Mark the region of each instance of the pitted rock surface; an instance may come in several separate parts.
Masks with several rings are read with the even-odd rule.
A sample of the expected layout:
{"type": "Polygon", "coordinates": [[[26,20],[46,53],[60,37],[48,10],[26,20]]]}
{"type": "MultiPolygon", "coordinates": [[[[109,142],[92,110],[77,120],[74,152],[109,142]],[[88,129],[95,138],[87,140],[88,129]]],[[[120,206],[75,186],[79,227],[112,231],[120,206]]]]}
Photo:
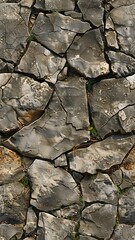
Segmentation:
{"type": "Polygon", "coordinates": [[[135,0],[4,0],[0,0],[0,240],[131,240],[135,239],[135,46],[135,0]]]}

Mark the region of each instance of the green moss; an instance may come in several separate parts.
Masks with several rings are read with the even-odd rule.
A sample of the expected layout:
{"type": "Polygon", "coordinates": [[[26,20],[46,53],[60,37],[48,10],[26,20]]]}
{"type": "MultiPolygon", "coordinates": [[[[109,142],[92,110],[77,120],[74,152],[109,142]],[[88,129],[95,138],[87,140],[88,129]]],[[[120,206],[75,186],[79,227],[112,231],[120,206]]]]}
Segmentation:
{"type": "Polygon", "coordinates": [[[29,178],[26,174],[20,181],[20,183],[22,183],[25,188],[28,188],[30,186],[29,182],[29,178]]]}
{"type": "Polygon", "coordinates": [[[94,125],[94,123],[93,123],[88,127],[88,131],[90,131],[90,133],[91,137],[97,140],[98,141],[102,140],[101,139],[101,138],[98,133],[94,125]]]}
{"type": "Polygon", "coordinates": [[[86,83],[86,89],[87,91],[91,91],[92,89],[93,83],[94,85],[94,80],[87,80],[86,83]]]}

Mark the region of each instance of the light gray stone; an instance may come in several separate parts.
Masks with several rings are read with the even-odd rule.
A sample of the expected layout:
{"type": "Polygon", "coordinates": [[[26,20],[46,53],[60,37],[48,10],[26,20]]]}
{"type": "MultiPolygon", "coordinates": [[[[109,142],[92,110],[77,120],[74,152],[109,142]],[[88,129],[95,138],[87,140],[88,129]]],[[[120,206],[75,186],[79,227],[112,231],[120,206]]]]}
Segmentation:
{"type": "Polygon", "coordinates": [[[80,240],[95,240],[97,239],[93,237],[80,235],[79,238],[80,236],[80,240]]]}
{"type": "Polygon", "coordinates": [[[61,58],[52,53],[44,47],[39,44],[35,42],[31,42],[25,54],[22,58],[17,68],[19,71],[31,74],[33,74],[37,77],[39,78],[43,78],[47,81],[52,83],[55,84],[57,80],[57,77],[60,72],[63,68],[66,62],[67,61],[63,58],[61,58]]]}
{"type": "Polygon", "coordinates": [[[119,49],[119,45],[118,44],[116,32],[112,30],[108,31],[107,30],[106,34],[105,34],[108,46],[108,47],[112,47],[116,49],[119,49]]]}
{"type": "Polygon", "coordinates": [[[11,3],[1,3],[0,10],[0,50],[1,48],[0,54],[0,58],[9,61],[16,63],[18,61],[26,46],[28,37],[28,28],[27,30],[29,16],[31,11],[27,8],[21,8],[15,3],[9,4],[11,3]]]}
{"type": "Polygon", "coordinates": [[[110,240],[124,240],[122,239],[127,240],[134,240],[135,238],[135,226],[123,224],[118,224],[115,229],[114,233],[110,240]]]}
{"type": "Polygon", "coordinates": [[[127,117],[126,122],[130,122],[131,125],[126,128],[125,129],[124,123],[120,126],[119,116],[125,109],[126,108],[130,106],[135,104],[135,88],[134,90],[135,79],[133,76],[132,79],[126,78],[127,79],[122,78],[118,79],[111,78],[113,79],[107,79],[103,80],[95,85],[94,85],[92,90],[89,94],[89,102],[91,109],[91,115],[95,125],[95,127],[100,135],[103,137],[109,133],[116,132],[118,131],[125,132],[123,128],[127,131],[133,130],[134,122],[135,121],[131,121],[131,115],[130,117],[127,113],[127,117]]]}
{"type": "Polygon", "coordinates": [[[56,158],[54,165],[55,163],[55,167],[59,167],[62,166],[60,167],[67,166],[67,161],[65,153],[64,155],[63,153],[60,157],[56,158]]]}
{"type": "Polygon", "coordinates": [[[73,239],[75,227],[75,222],[73,221],[61,218],[57,218],[51,215],[52,214],[45,213],[41,213],[40,212],[39,217],[38,228],[39,226],[37,233],[37,240],[57,240],[63,240],[68,239],[66,240],[73,239]]]}
{"type": "Polygon", "coordinates": [[[82,234],[90,235],[103,239],[109,239],[112,233],[116,222],[117,210],[117,206],[114,206],[110,204],[106,204],[96,203],[88,207],[83,210],[82,215],[82,219],[80,223],[80,227],[79,232],[82,234]]]}
{"type": "Polygon", "coordinates": [[[104,8],[102,6],[102,1],[100,0],[88,0],[90,1],[84,0],[79,0],[77,3],[83,15],[84,20],[89,21],[95,26],[98,27],[103,24],[103,20],[104,8]]]}
{"type": "Polygon", "coordinates": [[[36,2],[34,6],[39,9],[54,11],[70,11],[74,10],[75,6],[75,0],[65,0],[67,1],[59,0],[36,0],[36,2]]]}
{"type": "Polygon", "coordinates": [[[70,16],[75,19],[82,19],[82,13],[73,11],[68,11],[64,13],[66,16],[70,16]]]}
{"type": "Polygon", "coordinates": [[[61,104],[60,100],[55,93],[51,102],[44,114],[41,118],[28,126],[25,127],[16,133],[10,138],[4,142],[4,145],[9,146],[14,149],[16,149],[23,154],[27,156],[33,157],[37,157],[49,159],[55,159],[63,153],[70,150],[75,146],[89,140],[89,132],[86,130],[77,130],[70,124],[66,124],[67,115],[61,104]]]}
{"type": "Polygon", "coordinates": [[[32,6],[34,2],[34,0],[20,0],[22,1],[19,0],[19,5],[23,6],[24,7],[28,7],[28,8],[32,7],[32,6]]]}
{"type": "Polygon", "coordinates": [[[23,229],[24,229],[26,234],[32,234],[35,230],[36,232],[37,224],[37,217],[35,213],[32,208],[29,208],[27,212],[26,221],[26,223],[23,229]]]}
{"type": "Polygon", "coordinates": [[[123,224],[127,224],[131,225],[135,224],[135,187],[131,187],[133,188],[128,189],[124,192],[119,200],[119,223],[123,224]]]}
{"type": "Polygon", "coordinates": [[[0,226],[0,240],[8,240],[13,239],[14,236],[16,238],[14,239],[19,239],[21,238],[23,234],[22,228],[21,224],[20,226],[17,226],[9,224],[1,223],[0,226]]]}
{"type": "Polygon", "coordinates": [[[99,29],[95,29],[97,30],[91,30],[86,33],[81,37],[77,36],[70,47],[67,52],[67,58],[68,62],[73,68],[84,76],[90,78],[94,78],[108,73],[109,71],[109,66],[105,59],[104,54],[104,48],[102,39],[101,34],[99,29]]]}
{"type": "Polygon", "coordinates": [[[3,132],[9,132],[7,131],[15,130],[19,129],[19,124],[17,119],[17,115],[15,111],[12,106],[8,106],[5,104],[4,104],[0,101],[1,104],[0,109],[0,131],[3,132]]]}
{"type": "Polygon", "coordinates": [[[77,186],[75,182],[69,173],[64,170],[60,168],[54,168],[54,166],[48,162],[36,159],[29,169],[29,173],[32,183],[32,187],[33,191],[31,197],[31,204],[42,211],[51,211],[57,209],[58,209],[62,206],[65,206],[70,205],[79,201],[79,192],[77,188],[77,186]]]}
{"type": "Polygon", "coordinates": [[[58,209],[60,210],[53,211],[53,215],[57,216],[55,217],[63,218],[78,220],[80,217],[80,206],[77,204],[75,204],[64,208],[58,209]]]}
{"type": "Polygon", "coordinates": [[[125,132],[133,132],[131,131],[135,130],[135,105],[131,106],[129,106],[124,109],[118,113],[120,123],[125,132]]]}
{"type": "Polygon", "coordinates": [[[34,25],[33,32],[35,38],[42,44],[46,47],[58,54],[63,53],[65,53],[68,47],[69,47],[77,33],[84,33],[90,29],[90,24],[86,22],[85,22],[80,21],[82,20],[76,19],[71,18],[73,17],[65,16],[57,12],[53,12],[55,13],[43,15],[43,13],[39,13],[39,14],[34,25]]]}
{"type": "Polygon", "coordinates": [[[98,176],[92,176],[94,177],[89,176],[85,176],[81,183],[83,199],[84,201],[92,203],[93,202],[97,202],[97,201],[106,203],[117,204],[117,189],[113,183],[111,179],[107,174],[102,174],[100,173],[96,175],[98,176]]]}
{"type": "Polygon", "coordinates": [[[125,157],[134,145],[135,138],[131,137],[127,137],[119,136],[114,135],[114,136],[109,137],[102,141],[97,142],[92,144],[87,148],[78,149],[71,152],[67,154],[68,159],[69,163],[71,169],[78,172],[83,173],[95,174],[98,170],[107,170],[116,165],[121,164],[125,157]]]}
{"type": "Polygon", "coordinates": [[[86,89],[86,80],[82,78],[74,77],[70,77],[63,81],[58,81],[56,85],[56,91],[62,103],[62,105],[65,110],[67,114],[67,118],[66,120],[67,124],[72,124],[75,129],[77,130],[84,129],[88,129],[89,123],[89,118],[87,102],[86,89]]]}
{"type": "Polygon", "coordinates": [[[135,4],[135,0],[110,0],[109,3],[115,8],[119,8],[117,7],[123,6],[135,4]]]}

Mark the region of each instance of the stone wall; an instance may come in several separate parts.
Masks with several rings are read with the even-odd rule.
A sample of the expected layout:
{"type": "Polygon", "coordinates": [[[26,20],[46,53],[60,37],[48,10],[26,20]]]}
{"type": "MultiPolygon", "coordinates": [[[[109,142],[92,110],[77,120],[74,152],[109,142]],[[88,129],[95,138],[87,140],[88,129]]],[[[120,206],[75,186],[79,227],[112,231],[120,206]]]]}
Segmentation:
{"type": "Polygon", "coordinates": [[[102,240],[131,240],[135,238],[135,0],[26,0],[19,1],[11,0],[0,0],[0,135],[1,139],[0,148],[0,240],[102,240]]]}

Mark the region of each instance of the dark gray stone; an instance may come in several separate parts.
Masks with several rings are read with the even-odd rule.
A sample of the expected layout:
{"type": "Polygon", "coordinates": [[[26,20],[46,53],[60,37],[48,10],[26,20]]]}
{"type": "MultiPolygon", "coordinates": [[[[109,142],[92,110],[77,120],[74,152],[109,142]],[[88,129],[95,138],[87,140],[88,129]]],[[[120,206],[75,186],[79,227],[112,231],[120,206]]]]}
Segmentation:
{"type": "Polygon", "coordinates": [[[75,6],[75,0],[65,0],[67,1],[59,0],[36,0],[36,2],[34,6],[39,9],[45,10],[56,11],[70,11],[74,10],[75,6]]]}
{"type": "Polygon", "coordinates": [[[87,148],[84,148],[75,150],[75,149],[71,152],[67,154],[68,159],[70,167],[72,170],[77,171],[83,173],[95,174],[98,170],[107,170],[116,165],[121,164],[125,157],[134,145],[134,141],[135,141],[133,137],[131,137],[115,136],[117,135],[106,138],[105,140],[95,143],[94,143],[87,148]]]}
{"type": "Polygon", "coordinates": [[[79,199],[79,192],[77,188],[77,186],[75,182],[69,173],[64,170],[60,168],[56,168],[51,164],[45,161],[40,160],[36,159],[32,165],[30,166],[29,171],[28,170],[31,179],[33,192],[32,191],[31,200],[31,204],[42,211],[50,211],[61,208],[61,206],[66,206],[70,205],[74,203],[78,203],[79,199]]]}
{"type": "Polygon", "coordinates": [[[27,212],[26,223],[24,227],[25,233],[28,234],[32,234],[35,230],[36,232],[37,226],[37,217],[35,213],[32,208],[29,208],[27,212]]]}
{"type": "Polygon", "coordinates": [[[57,12],[53,12],[55,13],[43,15],[43,13],[39,13],[39,14],[34,25],[33,32],[35,38],[46,47],[58,54],[66,52],[66,51],[72,42],[77,33],[84,33],[90,29],[90,24],[86,22],[85,22],[80,21],[82,20],[76,19],[71,18],[73,17],[65,16],[57,12]]]}
{"type": "Polygon", "coordinates": [[[73,11],[68,11],[64,13],[66,16],[70,16],[75,19],[82,19],[82,13],[73,11]]]}
{"type": "Polygon", "coordinates": [[[123,6],[135,4],[135,0],[109,0],[109,3],[115,8],[119,8],[117,7],[123,6]]]}
{"type": "Polygon", "coordinates": [[[80,235],[79,238],[80,236],[80,240],[95,240],[97,239],[93,237],[80,235]]]}
{"type": "Polygon", "coordinates": [[[79,0],[77,3],[83,15],[83,19],[87,21],[89,21],[94,25],[97,27],[98,27],[103,24],[103,20],[104,8],[102,6],[102,1],[100,0],[79,0]]]}
{"type": "Polygon", "coordinates": [[[20,225],[21,226],[10,225],[12,224],[1,223],[0,226],[0,239],[3,240],[19,239],[22,237],[23,233],[22,226],[20,225]]]}
{"type": "Polygon", "coordinates": [[[56,83],[58,75],[63,68],[66,62],[67,61],[63,58],[61,58],[52,53],[44,47],[39,44],[35,42],[31,42],[25,54],[22,58],[17,68],[19,71],[31,74],[33,74],[37,77],[39,78],[43,78],[47,81],[52,83],[56,83]]]}
{"type": "Polygon", "coordinates": [[[91,235],[102,239],[109,239],[113,231],[116,221],[117,211],[117,207],[112,205],[108,204],[95,203],[88,207],[83,210],[82,215],[82,219],[80,223],[80,227],[79,231],[81,234],[85,234],[89,236],[91,235]]]}
{"type": "Polygon", "coordinates": [[[117,204],[117,189],[113,183],[111,179],[107,174],[103,174],[99,173],[97,176],[93,177],[89,176],[85,176],[81,183],[83,199],[84,201],[92,203],[93,202],[97,202],[97,201],[106,203],[117,204]]]}
{"type": "Polygon", "coordinates": [[[110,240],[134,240],[135,234],[135,228],[134,224],[133,226],[122,224],[118,224],[115,229],[114,233],[110,240]]]}
{"type": "Polygon", "coordinates": [[[101,34],[99,29],[95,29],[97,30],[91,30],[86,33],[81,37],[76,37],[72,44],[67,52],[67,58],[68,62],[73,68],[84,76],[87,77],[92,78],[97,77],[101,75],[107,74],[109,71],[109,66],[105,59],[104,54],[104,48],[102,39],[101,34]]]}

